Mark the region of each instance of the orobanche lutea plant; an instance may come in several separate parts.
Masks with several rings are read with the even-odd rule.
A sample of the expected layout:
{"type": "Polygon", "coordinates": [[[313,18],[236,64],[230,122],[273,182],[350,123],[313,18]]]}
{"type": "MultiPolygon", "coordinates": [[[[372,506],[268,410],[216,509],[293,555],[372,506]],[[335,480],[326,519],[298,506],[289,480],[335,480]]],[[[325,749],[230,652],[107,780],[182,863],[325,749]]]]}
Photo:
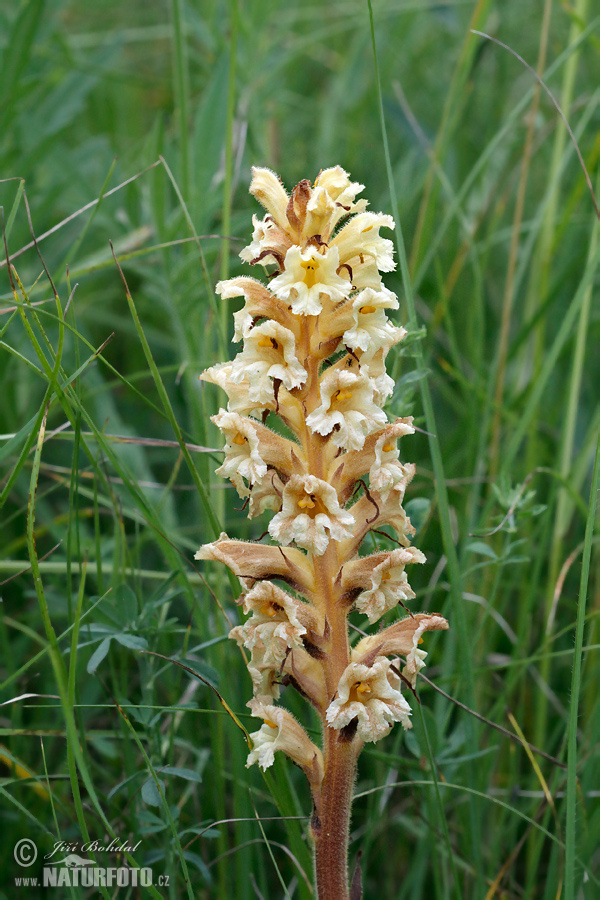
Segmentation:
{"type": "Polygon", "coordinates": [[[414,530],[401,504],[415,466],[400,462],[397,439],[414,432],[411,417],[388,422],[383,406],[395,386],[385,369],[386,354],[407,332],[389,321],[386,310],[399,308],[396,296],[382,284],[380,273],[394,270],[393,243],[379,235],[380,228],[394,228],[393,217],[366,211],[367,201],[354,199],[363,188],[338,166],[322,171],[313,184],[303,179],[288,196],[278,177],[266,168],[254,168],[250,191],[268,212],[261,221],[254,217],[253,239],[240,255],[245,262],[274,269],[268,286],[244,275],[217,284],[221,298],[244,297],[244,307],[235,314],[234,340],[244,344],[235,359],[209,368],[201,377],[225,390],[229,405],[212,418],[225,437],[225,460],[217,472],[229,478],[246,501],[250,518],[272,510],[268,531],[272,545],[230,539],[226,534],[197,551],[196,558],[223,561],[239,579],[245,591],[238,601],[249,618],[229,635],[250,652],[248,665],[254,695],[247,706],[263,724],[253,735],[248,763],[268,768],[279,749],[301,768],[309,781],[313,803],[310,831],[314,846],[317,889],[320,900],[343,900],[349,896],[347,860],[350,814],[357,759],[364,744],[386,737],[395,722],[409,729],[411,710],[407,699],[427,654],[419,648],[424,632],[449,627],[443,616],[408,612],[404,604],[415,597],[405,575],[406,564],[425,562],[423,553],[409,544],[414,530]],[[296,691],[315,708],[322,725],[322,747],[317,746],[294,717],[278,703],[283,688],[296,691]],[[372,624],[400,605],[409,615],[351,645],[347,619],[354,608],[372,624]],[[397,548],[359,554],[366,535],[391,527],[397,548]]]}

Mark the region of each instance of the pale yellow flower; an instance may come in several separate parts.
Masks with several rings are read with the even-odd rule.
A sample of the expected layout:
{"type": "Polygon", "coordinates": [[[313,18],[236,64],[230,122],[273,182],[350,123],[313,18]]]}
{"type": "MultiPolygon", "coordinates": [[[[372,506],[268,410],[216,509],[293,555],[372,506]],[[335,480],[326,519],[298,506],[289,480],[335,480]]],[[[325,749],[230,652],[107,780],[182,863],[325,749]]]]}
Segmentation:
{"type": "Polygon", "coordinates": [[[353,300],[353,314],[354,322],[353,327],[345,331],[342,339],[345,346],[357,351],[361,350],[361,365],[383,347],[389,347],[399,342],[406,334],[406,330],[392,325],[385,313],[386,309],[398,309],[398,302],[396,297],[392,292],[385,290],[375,291],[370,288],[364,288],[353,300]]]}
{"type": "MultiPolygon", "coordinates": [[[[337,458],[332,461],[331,470],[327,478],[335,487],[339,494],[342,502],[346,502],[354,491],[357,481],[373,469],[377,472],[375,449],[378,442],[382,439],[382,446],[394,446],[398,437],[404,434],[413,434],[412,417],[401,419],[397,419],[383,428],[368,435],[362,449],[345,453],[341,459],[337,458]]],[[[405,478],[410,480],[410,472],[408,468],[403,466],[405,478]]],[[[381,459],[385,463],[385,452],[381,459]]],[[[371,485],[376,492],[378,487],[371,485]]]]}
{"type": "Polygon", "coordinates": [[[288,225],[287,212],[289,198],[277,174],[265,167],[252,167],[252,179],[249,191],[261,204],[267,210],[274,222],[280,229],[285,230],[288,225]]]}
{"type": "Polygon", "coordinates": [[[275,409],[275,401],[272,380],[264,379],[253,387],[251,398],[250,393],[251,384],[247,373],[238,363],[235,380],[232,376],[233,368],[233,362],[228,362],[217,364],[204,371],[200,377],[202,380],[219,386],[228,396],[228,410],[244,415],[259,413],[264,409],[275,409]]]}
{"type": "Polygon", "coordinates": [[[361,356],[361,368],[365,374],[369,377],[373,386],[373,390],[374,402],[382,406],[393,393],[395,386],[395,382],[387,373],[385,363],[390,347],[385,345],[363,360],[361,356]]]}
{"type": "Polygon", "coordinates": [[[321,405],[310,414],[306,421],[311,431],[324,435],[334,432],[332,438],[334,444],[347,450],[360,450],[363,446],[367,435],[379,429],[386,424],[387,418],[385,414],[373,401],[373,388],[369,379],[365,375],[339,368],[331,368],[322,378],[320,386],[321,405]]]}
{"type": "Polygon", "coordinates": [[[412,647],[406,657],[406,664],[403,668],[402,675],[409,681],[414,689],[418,672],[425,666],[425,658],[428,652],[419,649],[418,645],[422,642],[422,636],[426,631],[433,630],[447,629],[448,625],[445,619],[433,616],[427,621],[421,621],[418,628],[413,635],[412,647]]]}
{"type": "Polygon", "coordinates": [[[235,486],[240,496],[247,496],[250,492],[243,479],[252,484],[260,480],[267,472],[266,464],[260,455],[259,441],[256,428],[251,420],[236,413],[220,410],[219,414],[210,418],[224,434],[226,439],[224,463],[217,469],[216,473],[229,478],[235,486]]]}
{"type": "Polygon", "coordinates": [[[278,699],[280,695],[282,673],[279,668],[270,663],[266,663],[263,658],[264,654],[261,648],[255,648],[251,655],[248,665],[248,669],[252,682],[254,695],[259,701],[268,703],[273,699],[278,699]]]}
{"type": "Polygon", "coordinates": [[[369,256],[358,256],[351,259],[349,263],[352,271],[352,282],[355,288],[360,290],[370,288],[378,293],[385,288],[382,281],[380,272],[375,259],[369,256]]]}
{"type": "Polygon", "coordinates": [[[417,613],[406,617],[376,634],[363,637],[352,650],[352,662],[368,665],[381,656],[402,656],[407,659],[402,674],[414,689],[418,672],[423,668],[426,652],[419,649],[424,633],[430,631],[448,630],[448,621],[438,614],[417,613]]]}
{"type": "Polygon", "coordinates": [[[286,254],[284,271],[270,282],[270,288],[280,298],[289,302],[294,313],[298,315],[317,315],[322,311],[324,299],[333,304],[347,297],[352,288],[350,281],[337,274],[339,266],[339,257],[337,249],[331,247],[323,252],[316,248],[308,246],[304,251],[298,246],[292,246],[286,254]]]}
{"type": "Polygon", "coordinates": [[[315,190],[324,189],[335,204],[337,209],[335,224],[346,215],[364,211],[368,202],[364,199],[355,202],[355,196],[363,191],[364,185],[355,182],[351,182],[348,174],[341,166],[334,166],[321,171],[315,182],[315,190]]]}
{"type": "Polygon", "coordinates": [[[288,305],[279,299],[266,287],[259,281],[253,278],[245,276],[238,277],[217,283],[215,290],[224,300],[243,296],[245,301],[243,308],[234,314],[234,341],[239,341],[245,338],[255,323],[255,319],[273,319],[296,334],[294,328],[297,324],[295,317],[290,313],[288,305]]]}
{"type": "Polygon", "coordinates": [[[313,744],[304,730],[292,715],[284,709],[254,699],[248,703],[253,716],[263,719],[264,723],[259,730],[250,735],[254,745],[248,757],[247,768],[256,762],[263,771],[273,765],[275,752],[282,751],[306,772],[311,783],[320,784],[323,776],[323,760],[321,750],[313,744]]]}
{"type": "Polygon", "coordinates": [[[282,665],[292,647],[303,648],[302,637],[307,634],[307,629],[298,616],[302,614],[301,603],[269,581],[257,584],[244,598],[244,612],[253,614],[243,625],[234,627],[230,632],[229,637],[254,652],[257,647],[260,651],[263,663],[275,667],[282,665]]]}
{"type": "Polygon", "coordinates": [[[292,243],[291,239],[275,222],[270,215],[261,220],[253,214],[253,233],[251,243],[241,250],[239,256],[245,263],[258,264],[266,268],[275,264],[281,266],[286,253],[292,243]]]}
{"type": "Polygon", "coordinates": [[[369,618],[370,623],[376,622],[380,617],[400,603],[416,597],[408,582],[405,570],[406,565],[412,563],[422,563],[426,561],[424,554],[415,547],[407,547],[387,552],[379,553],[349,561],[342,567],[342,585],[345,591],[352,595],[360,589],[355,601],[356,608],[369,618]]]}
{"type": "Polygon", "coordinates": [[[393,686],[388,675],[391,663],[385,657],[379,657],[369,666],[353,662],[345,670],[338,685],[337,695],[328,708],[326,717],[329,725],[338,730],[346,727],[356,718],[358,738],[366,742],[375,742],[388,734],[394,722],[400,722],[406,730],[412,727],[409,717],[411,713],[410,707],[398,688],[393,686]]]}
{"type": "Polygon", "coordinates": [[[340,264],[352,265],[354,259],[358,260],[362,257],[371,257],[376,264],[379,271],[387,272],[395,270],[393,241],[380,237],[379,231],[381,227],[392,229],[396,228],[392,216],[368,212],[362,212],[352,217],[341,229],[330,242],[330,246],[338,249],[340,264]]]}
{"type": "Polygon", "coordinates": [[[230,379],[237,384],[243,383],[248,385],[248,394],[250,401],[263,402],[266,397],[274,396],[274,380],[278,380],[286,388],[290,390],[303,384],[307,376],[307,372],[296,357],[295,338],[293,332],[273,320],[268,320],[251,329],[246,335],[243,350],[233,361],[230,379]]]}
{"type": "MultiPolygon", "coordinates": [[[[312,192],[306,208],[306,216],[302,232],[302,243],[305,244],[309,238],[318,236],[320,242],[326,242],[329,238],[330,234],[339,218],[337,205],[324,187],[316,187],[312,192]]],[[[343,210],[338,210],[343,214],[343,210]]]]}
{"type": "Polygon", "coordinates": [[[283,490],[284,486],[276,472],[270,468],[264,477],[253,484],[250,494],[248,512],[249,517],[253,518],[268,510],[277,512],[281,509],[283,490]]]}
{"type": "Polygon", "coordinates": [[[351,536],[346,526],[353,524],[354,520],[351,513],[340,507],[336,491],[326,482],[311,475],[299,476],[294,474],[284,487],[282,510],[271,520],[268,531],[273,538],[286,546],[293,542],[319,556],[324,553],[331,539],[338,541],[351,536]]]}
{"type": "Polygon", "coordinates": [[[369,471],[369,477],[370,487],[386,500],[390,491],[397,489],[403,493],[406,483],[412,476],[412,469],[399,461],[399,453],[396,443],[397,437],[404,434],[414,433],[414,428],[404,423],[399,423],[384,432],[375,443],[374,452],[375,458],[369,471]]]}

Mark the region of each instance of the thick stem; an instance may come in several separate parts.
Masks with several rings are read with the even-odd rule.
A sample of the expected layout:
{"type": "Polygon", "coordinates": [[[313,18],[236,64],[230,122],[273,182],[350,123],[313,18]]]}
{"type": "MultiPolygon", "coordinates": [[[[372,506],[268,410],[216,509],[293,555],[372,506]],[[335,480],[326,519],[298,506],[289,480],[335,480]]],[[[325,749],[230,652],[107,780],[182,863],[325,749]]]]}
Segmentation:
{"type": "Polygon", "coordinates": [[[313,821],[312,829],[315,849],[315,868],[318,900],[349,900],[348,876],[348,846],[350,819],[358,746],[358,740],[345,741],[338,730],[326,727],[324,737],[325,773],[321,788],[320,818],[313,821]]]}

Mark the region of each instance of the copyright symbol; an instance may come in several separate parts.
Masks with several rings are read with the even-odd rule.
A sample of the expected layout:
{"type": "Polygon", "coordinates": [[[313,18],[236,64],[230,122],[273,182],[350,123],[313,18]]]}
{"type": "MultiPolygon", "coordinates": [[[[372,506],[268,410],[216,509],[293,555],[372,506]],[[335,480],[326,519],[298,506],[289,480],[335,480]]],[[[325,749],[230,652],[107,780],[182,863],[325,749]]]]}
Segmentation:
{"type": "Polygon", "coordinates": [[[31,839],[25,838],[18,841],[14,848],[13,854],[16,861],[20,866],[25,867],[31,866],[37,860],[37,848],[35,843],[31,839]]]}

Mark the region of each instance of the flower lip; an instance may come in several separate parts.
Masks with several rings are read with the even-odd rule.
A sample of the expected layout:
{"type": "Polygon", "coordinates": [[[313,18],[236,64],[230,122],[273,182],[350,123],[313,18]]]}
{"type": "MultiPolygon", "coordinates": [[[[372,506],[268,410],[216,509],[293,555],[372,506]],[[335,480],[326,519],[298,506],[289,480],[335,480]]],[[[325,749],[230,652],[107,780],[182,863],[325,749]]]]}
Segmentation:
{"type": "Polygon", "coordinates": [[[326,482],[311,475],[292,475],[284,488],[282,510],[270,521],[268,530],[272,537],[285,545],[293,542],[319,556],[324,553],[331,539],[338,541],[351,536],[346,526],[353,524],[354,520],[352,514],[340,507],[335,489],[326,482]]]}
{"type": "Polygon", "coordinates": [[[362,211],[349,220],[333,238],[331,244],[339,249],[340,263],[352,264],[352,260],[366,257],[371,257],[380,271],[385,272],[394,271],[395,263],[393,258],[394,248],[391,240],[382,238],[379,234],[379,229],[383,227],[394,229],[395,225],[392,216],[362,211]]]}
{"type": "Polygon", "coordinates": [[[278,298],[258,280],[247,276],[239,276],[225,281],[220,281],[216,286],[215,290],[224,300],[232,298],[244,297],[244,306],[233,314],[234,322],[234,332],[233,341],[238,342],[247,336],[258,321],[267,320],[274,320],[294,333],[297,340],[299,332],[297,318],[291,314],[288,304],[278,298]]]}
{"type": "Polygon", "coordinates": [[[326,247],[323,252],[309,245],[304,251],[300,246],[294,245],[288,251],[285,258],[285,270],[270,282],[270,288],[278,297],[291,303],[292,312],[299,315],[317,315],[323,310],[323,299],[327,299],[331,302],[337,302],[347,297],[352,288],[351,282],[337,275],[339,264],[339,255],[337,249],[326,247]]]}
{"type": "Polygon", "coordinates": [[[316,620],[309,605],[296,600],[269,581],[257,584],[244,598],[244,611],[253,613],[243,625],[234,627],[230,633],[230,637],[253,652],[253,656],[258,653],[263,664],[279,668],[284,662],[292,648],[303,649],[303,638],[307,633],[307,625],[315,624],[316,620]]]}
{"type": "Polygon", "coordinates": [[[249,491],[244,482],[244,478],[251,484],[261,479],[267,473],[267,465],[261,457],[259,440],[256,427],[250,419],[233,412],[227,412],[221,409],[218,414],[210,418],[226,436],[225,454],[225,461],[215,472],[230,478],[241,496],[247,496],[249,491]]]}
{"type": "Polygon", "coordinates": [[[343,673],[338,685],[337,696],[328,707],[326,717],[328,725],[340,731],[356,719],[358,737],[365,742],[375,742],[386,735],[394,722],[401,722],[404,728],[412,728],[409,717],[411,713],[410,706],[399,690],[399,679],[391,669],[391,662],[383,657],[377,657],[370,666],[352,661],[343,673]]]}
{"type": "Polygon", "coordinates": [[[273,395],[273,380],[279,380],[287,390],[291,390],[303,384],[308,376],[306,370],[297,358],[295,337],[292,331],[273,320],[268,320],[252,328],[245,337],[244,350],[237,355],[232,365],[231,378],[235,383],[249,382],[248,392],[251,399],[256,400],[264,396],[273,395]]]}
{"type": "Polygon", "coordinates": [[[260,264],[265,268],[275,264],[281,269],[285,255],[292,243],[288,234],[278,226],[271,215],[267,215],[260,221],[254,214],[252,218],[253,226],[252,242],[240,251],[240,257],[243,261],[252,265],[260,264]]]}
{"type": "Polygon", "coordinates": [[[385,310],[398,308],[397,296],[385,289],[375,291],[368,287],[360,292],[353,300],[353,326],[345,331],[342,339],[345,345],[353,350],[361,352],[361,364],[371,358],[380,350],[390,347],[403,339],[407,332],[404,328],[394,326],[386,316],[385,310]]]}
{"type": "Polygon", "coordinates": [[[360,450],[363,446],[367,435],[386,424],[387,418],[385,414],[373,401],[373,388],[368,378],[363,374],[335,367],[329,370],[322,379],[320,389],[321,405],[308,416],[306,422],[312,431],[325,436],[334,432],[332,439],[334,444],[347,450],[360,450]]]}

